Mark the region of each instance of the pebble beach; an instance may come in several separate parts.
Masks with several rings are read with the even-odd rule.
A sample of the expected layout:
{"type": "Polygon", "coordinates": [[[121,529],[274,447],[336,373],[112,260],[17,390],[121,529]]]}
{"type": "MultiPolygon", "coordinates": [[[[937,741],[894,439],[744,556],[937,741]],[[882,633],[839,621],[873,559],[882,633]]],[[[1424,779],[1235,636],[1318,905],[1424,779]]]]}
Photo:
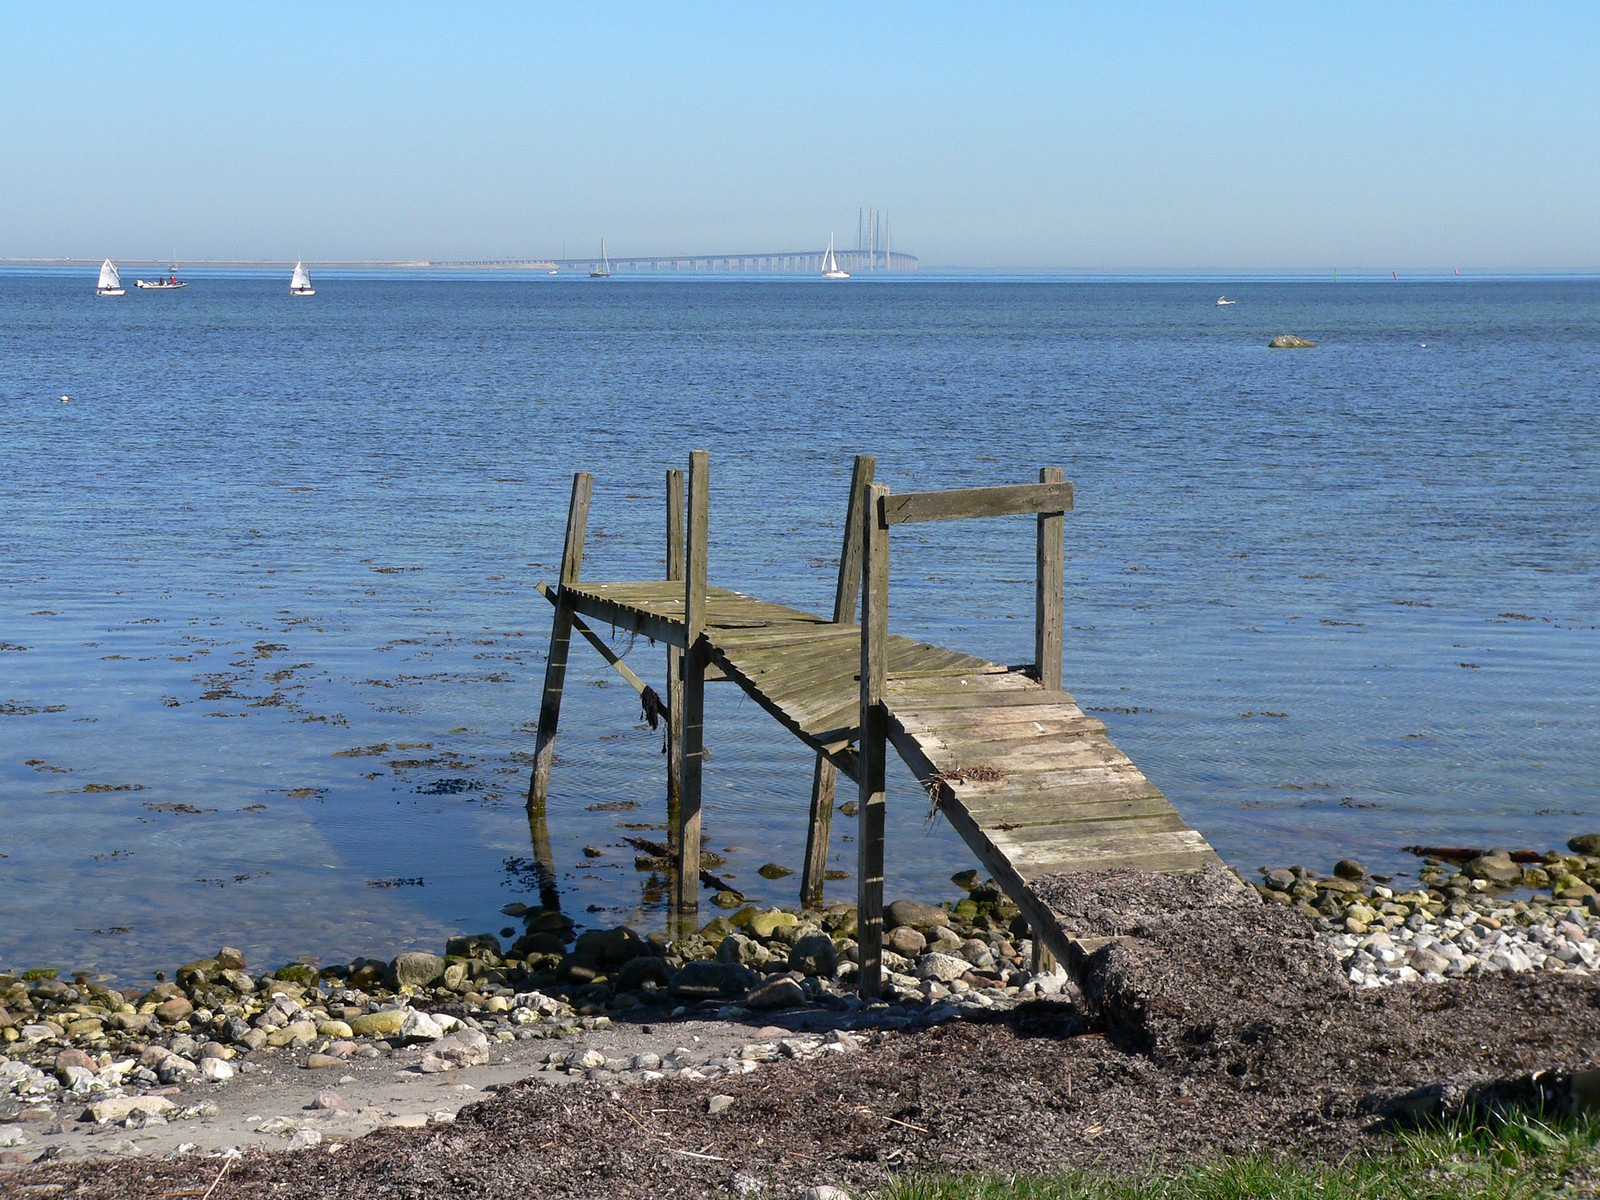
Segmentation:
{"type": "MultiPolygon", "coordinates": [[[[1072,1002],[1078,992],[1059,966],[1034,974],[1026,923],[993,884],[965,871],[953,879],[967,895],[940,905],[898,900],[886,909],[884,998],[865,1004],[854,994],[856,909],[844,903],[811,913],[748,907],[711,919],[697,934],[675,941],[621,927],[576,933],[571,919],[551,909],[521,910],[524,932],[508,946],[491,933],[456,937],[435,954],[420,952],[320,966],[302,961],[255,973],[235,948],[184,965],[153,988],[117,990],[84,974],[60,979],[53,970],[0,976],[0,1164],[19,1165],[83,1153],[140,1154],[140,1137],[180,1121],[198,1132],[171,1152],[238,1153],[239,1145],[204,1145],[199,1131],[220,1118],[230,1087],[286,1067],[333,1080],[374,1059],[421,1077],[505,1064],[510,1051],[529,1074],[605,1084],[674,1079],[703,1081],[748,1074],[766,1063],[848,1053],[889,1031],[914,1032],[1043,1000],[1072,1002]],[[694,1021],[720,1022],[730,1032],[715,1045],[685,1046],[677,1029],[694,1021]],[[631,1034],[626,1055],[595,1047],[623,1028],[631,1034]],[[84,1130],[107,1134],[82,1147],[84,1130]]],[[[1397,892],[1348,859],[1324,875],[1298,867],[1263,870],[1253,892],[1265,904],[1297,909],[1313,920],[1316,941],[1355,989],[1426,986],[1461,977],[1538,972],[1587,976],[1600,970],[1600,839],[1586,834],[1531,864],[1517,864],[1506,851],[1486,851],[1456,865],[1430,858],[1419,888],[1397,892]]],[[[350,1115],[333,1092],[295,1112],[256,1117],[246,1144],[300,1149],[319,1144],[318,1120],[350,1115]]],[[[454,1120],[451,1110],[368,1111],[354,1130],[454,1120]]]]}

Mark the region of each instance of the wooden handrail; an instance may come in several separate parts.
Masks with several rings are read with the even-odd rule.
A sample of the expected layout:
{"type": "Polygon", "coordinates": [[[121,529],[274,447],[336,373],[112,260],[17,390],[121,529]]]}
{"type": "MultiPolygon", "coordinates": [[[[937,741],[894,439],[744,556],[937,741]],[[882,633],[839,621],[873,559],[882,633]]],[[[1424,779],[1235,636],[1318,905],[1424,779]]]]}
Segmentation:
{"type": "Polygon", "coordinates": [[[1047,513],[1062,513],[1073,509],[1073,485],[1069,482],[1040,482],[1042,483],[910,493],[891,494],[882,499],[882,520],[885,525],[908,523],[1047,513]]]}

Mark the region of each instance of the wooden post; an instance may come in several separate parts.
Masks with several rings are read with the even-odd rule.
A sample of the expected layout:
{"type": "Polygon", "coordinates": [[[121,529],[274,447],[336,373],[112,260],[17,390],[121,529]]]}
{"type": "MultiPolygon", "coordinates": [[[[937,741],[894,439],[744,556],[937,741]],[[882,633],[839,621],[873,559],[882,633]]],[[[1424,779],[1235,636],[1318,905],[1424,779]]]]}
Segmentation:
{"type": "MultiPolygon", "coordinates": [[[[862,545],[862,516],[866,487],[872,483],[875,471],[875,457],[858,455],[855,460],[847,506],[845,529],[839,565],[833,621],[837,624],[854,624],[861,579],[862,545]]],[[[807,843],[805,852],[800,900],[802,907],[815,908],[821,905],[838,771],[831,761],[819,753],[815,762],[807,843]]]]}
{"type": "MultiPolygon", "coordinates": [[[[1064,512],[1042,512],[1037,515],[1036,546],[1036,609],[1035,658],[1037,677],[1044,689],[1055,691],[1062,689],[1064,600],[1064,512]]],[[[1063,483],[1065,477],[1061,468],[1048,467],[1040,469],[1039,480],[1041,484],[1063,483]]]]}
{"type": "MultiPolygon", "coordinates": [[[[682,649],[670,644],[667,649],[667,672],[666,703],[668,710],[667,750],[668,754],[668,847],[671,854],[676,857],[681,817],[682,751],[680,732],[683,708],[682,649]]],[[[683,582],[685,554],[684,472],[679,469],[668,470],[666,478],[667,514],[666,531],[667,537],[666,580],[683,582]]]]}
{"type": "Polygon", "coordinates": [[[558,602],[554,616],[538,725],[534,764],[528,798],[529,809],[546,801],[572,630],[573,610],[565,595],[566,589],[578,584],[593,480],[588,472],[574,474],[559,582],[558,602]]]}
{"type": "Polygon", "coordinates": [[[680,929],[697,913],[700,876],[704,700],[705,674],[709,654],[703,635],[706,612],[709,458],[706,450],[691,451],[688,485],[685,569],[685,648],[682,663],[682,700],[680,728],[681,776],[674,909],[680,929]]]}
{"type": "Polygon", "coordinates": [[[1035,976],[1053,972],[1056,965],[1056,960],[1044,943],[1037,929],[1030,929],[1031,942],[1030,969],[1031,974],[1035,976]]]}
{"type": "Polygon", "coordinates": [[[863,572],[860,663],[859,822],[857,849],[859,995],[864,999],[877,998],[881,988],[887,725],[886,690],[886,654],[889,552],[888,529],[882,518],[883,502],[890,490],[875,483],[867,487],[863,518],[863,572]]]}

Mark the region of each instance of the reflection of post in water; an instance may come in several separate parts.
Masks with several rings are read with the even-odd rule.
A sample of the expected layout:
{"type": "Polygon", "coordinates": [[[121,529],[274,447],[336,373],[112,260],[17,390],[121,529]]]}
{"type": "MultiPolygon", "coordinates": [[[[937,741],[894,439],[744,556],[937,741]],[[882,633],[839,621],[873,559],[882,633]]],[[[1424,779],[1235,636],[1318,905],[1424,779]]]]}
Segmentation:
{"type": "Polygon", "coordinates": [[[558,912],[560,905],[556,871],[546,816],[546,801],[541,797],[535,802],[530,802],[527,808],[530,837],[539,891],[541,907],[558,912]]]}

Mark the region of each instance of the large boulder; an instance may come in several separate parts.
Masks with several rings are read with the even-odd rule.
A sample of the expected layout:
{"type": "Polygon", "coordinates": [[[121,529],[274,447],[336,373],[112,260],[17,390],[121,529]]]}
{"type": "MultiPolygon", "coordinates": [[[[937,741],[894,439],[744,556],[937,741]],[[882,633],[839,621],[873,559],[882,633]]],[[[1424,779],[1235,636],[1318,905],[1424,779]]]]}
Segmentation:
{"type": "Polygon", "coordinates": [[[716,960],[720,962],[748,965],[766,960],[768,956],[760,943],[739,933],[731,933],[724,937],[717,950],[716,960]]]}
{"type": "Polygon", "coordinates": [[[795,943],[789,955],[788,964],[791,971],[798,971],[807,976],[818,976],[831,977],[836,971],[838,964],[837,952],[832,939],[824,933],[815,933],[799,938],[795,943]]]}
{"type": "Polygon", "coordinates": [[[671,972],[664,960],[655,956],[643,955],[628,962],[619,969],[613,979],[613,986],[617,992],[639,992],[649,983],[661,988],[669,986],[671,972]]]}
{"type": "Polygon", "coordinates": [[[1508,854],[1492,852],[1476,857],[1468,861],[1463,868],[1463,873],[1470,877],[1500,884],[1515,884],[1521,880],[1521,868],[1511,861],[1508,854]]]}
{"type": "Polygon", "coordinates": [[[923,955],[917,962],[917,976],[924,980],[935,980],[941,982],[950,982],[960,978],[973,968],[966,959],[950,954],[931,952],[923,955]]]}
{"type": "Polygon", "coordinates": [[[1572,837],[1568,842],[1568,847],[1573,853],[1591,856],[1600,856],[1600,833],[1590,833],[1572,837]]]}
{"type": "Polygon", "coordinates": [[[442,978],[446,965],[443,957],[423,952],[406,952],[397,956],[390,964],[389,971],[394,989],[426,987],[434,984],[442,978]]]}
{"type": "Polygon", "coordinates": [[[950,925],[949,912],[939,907],[909,900],[897,900],[888,905],[885,911],[884,918],[886,926],[907,926],[925,933],[933,928],[950,925]]]}
{"type": "Polygon", "coordinates": [[[348,1022],[354,1036],[368,1036],[385,1038],[399,1034],[409,1010],[396,1008],[358,1015],[348,1022]]]}
{"type": "Polygon", "coordinates": [[[587,931],[578,937],[573,949],[575,955],[592,957],[602,971],[619,966],[647,952],[649,946],[631,928],[620,926],[611,929],[587,931]]]}
{"type": "Polygon", "coordinates": [[[753,915],[746,925],[751,935],[762,940],[770,939],[779,928],[798,925],[799,920],[794,914],[777,910],[753,915]]]}
{"type": "Polygon", "coordinates": [[[803,1006],[806,1002],[806,995],[801,986],[786,974],[771,978],[750,992],[745,1001],[746,1006],[752,1009],[763,1010],[803,1006]]]}
{"type": "Polygon", "coordinates": [[[682,999],[711,999],[741,996],[760,980],[756,973],[741,965],[700,960],[690,962],[671,976],[669,987],[672,995],[682,999]]]}

